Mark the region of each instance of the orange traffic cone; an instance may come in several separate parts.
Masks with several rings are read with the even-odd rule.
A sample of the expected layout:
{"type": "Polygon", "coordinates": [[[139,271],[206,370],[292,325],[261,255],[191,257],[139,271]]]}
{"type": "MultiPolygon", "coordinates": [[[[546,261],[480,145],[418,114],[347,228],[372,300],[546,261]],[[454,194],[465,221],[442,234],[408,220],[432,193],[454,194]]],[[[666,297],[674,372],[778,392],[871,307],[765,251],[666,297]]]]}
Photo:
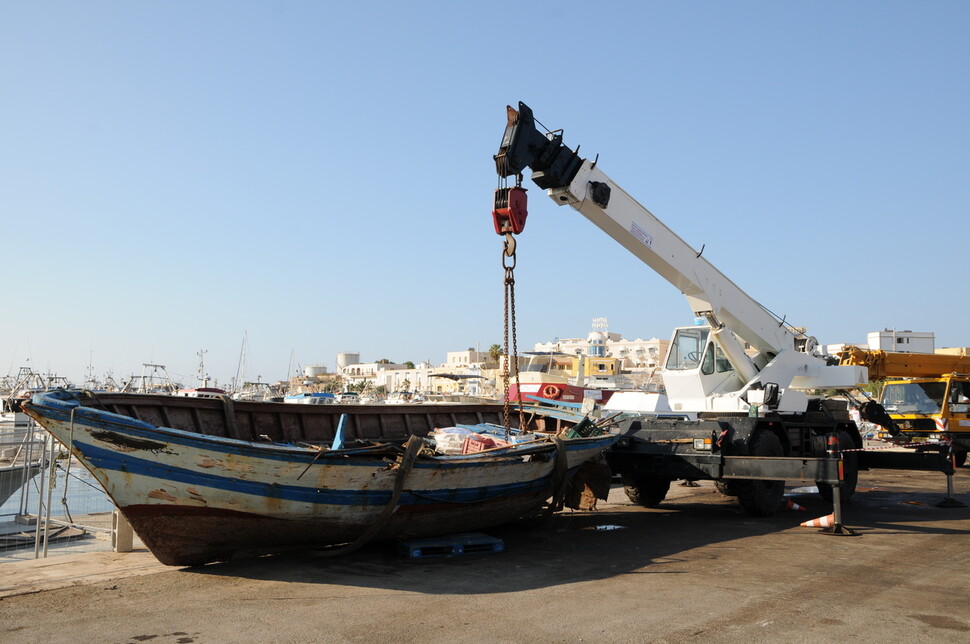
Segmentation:
{"type": "Polygon", "coordinates": [[[834,513],[826,516],[807,521],[800,524],[803,527],[816,527],[825,528],[834,526],[835,523],[834,518],[834,513]]]}
{"type": "Polygon", "coordinates": [[[807,511],[807,508],[799,505],[790,499],[788,499],[786,505],[786,509],[788,510],[807,511]]]}

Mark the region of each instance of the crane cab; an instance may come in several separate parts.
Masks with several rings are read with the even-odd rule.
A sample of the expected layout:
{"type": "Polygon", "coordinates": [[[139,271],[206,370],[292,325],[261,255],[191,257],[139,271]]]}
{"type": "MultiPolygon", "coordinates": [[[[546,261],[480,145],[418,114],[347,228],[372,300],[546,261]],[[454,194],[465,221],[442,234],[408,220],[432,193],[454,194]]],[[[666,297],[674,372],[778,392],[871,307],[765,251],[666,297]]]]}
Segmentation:
{"type": "MultiPolygon", "coordinates": [[[[884,383],[880,399],[882,404],[901,433],[902,440],[912,443],[923,443],[950,442],[955,450],[965,460],[967,452],[970,448],[970,375],[949,374],[936,378],[889,379],[884,383]]],[[[887,432],[880,432],[879,437],[888,440],[894,440],[887,432]]]]}
{"type": "MultiPolygon", "coordinates": [[[[665,389],[673,411],[704,411],[718,409],[717,395],[735,392],[742,388],[744,383],[719,343],[715,339],[711,327],[706,325],[675,328],[662,374],[665,389]]],[[[737,411],[737,401],[733,399],[729,404],[732,411],[737,411]]]]}

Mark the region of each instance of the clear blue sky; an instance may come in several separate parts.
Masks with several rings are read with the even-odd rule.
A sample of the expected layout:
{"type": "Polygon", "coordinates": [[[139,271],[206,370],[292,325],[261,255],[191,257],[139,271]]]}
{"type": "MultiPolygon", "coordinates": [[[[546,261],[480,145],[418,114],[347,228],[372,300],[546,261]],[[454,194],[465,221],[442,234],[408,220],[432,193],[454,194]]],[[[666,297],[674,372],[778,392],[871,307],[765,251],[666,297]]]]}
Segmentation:
{"type": "MultiPolygon", "coordinates": [[[[884,327],[936,332],[937,346],[970,346],[970,287],[966,280],[970,221],[970,2],[469,2],[61,2],[2,0],[0,8],[0,204],[6,306],[0,322],[0,373],[28,364],[81,381],[89,364],[120,379],[155,361],[190,382],[203,348],[209,373],[225,384],[236,373],[244,333],[248,334],[247,378],[277,379],[305,364],[333,364],[337,351],[359,351],[363,360],[443,362],[447,351],[502,342],[501,240],[492,230],[493,163],[509,103],[527,102],[545,126],[565,129],[566,143],[600,159],[601,168],[731,278],[762,303],[827,343],[864,341],[866,333],[884,327]]],[[[668,337],[673,327],[693,320],[683,296],[576,213],[554,205],[532,186],[529,223],[519,242],[517,281],[520,350],[538,341],[586,335],[595,316],[629,338],[668,337]]]]}

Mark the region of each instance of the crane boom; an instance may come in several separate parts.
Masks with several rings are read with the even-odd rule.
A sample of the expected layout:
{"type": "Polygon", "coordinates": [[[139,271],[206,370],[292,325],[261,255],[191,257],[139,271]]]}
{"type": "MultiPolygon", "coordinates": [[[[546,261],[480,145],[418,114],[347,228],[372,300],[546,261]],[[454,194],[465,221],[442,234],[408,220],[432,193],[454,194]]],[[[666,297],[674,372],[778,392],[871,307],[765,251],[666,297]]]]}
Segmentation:
{"type": "Polygon", "coordinates": [[[498,173],[502,176],[518,175],[527,166],[533,169],[532,179],[559,205],[570,205],[683,293],[696,316],[712,315],[768,359],[786,349],[795,349],[796,335],[662,222],[600,170],[595,162],[580,158],[578,154],[563,145],[561,134],[545,135],[536,129],[531,109],[520,101],[518,110],[509,107],[509,123],[499,152],[495,157],[498,173]]]}
{"type": "Polygon", "coordinates": [[[952,373],[970,374],[970,356],[961,355],[889,352],[850,347],[840,353],[839,357],[841,365],[855,365],[867,367],[870,379],[879,380],[890,378],[938,378],[952,373]]]}
{"type": "Polygon", "coordinates": [[[526,215],[525,191],[519,187],[525,167],[532,168],[531,178],[556,204],[571,206],[684,294],[695,316],[707,319],[710,330],[676,329],[667,362],[661,373],[672,409],[701,411],[734,409],[740,411],[763,398],[749,394],[760,389],[782,392],[775,408],[787,412],[803,412],[809,402],[804,392],[817,389],[848,388],[868,382],[864,368],[849,365],[833,366],[814,350],[818,343],[788,327],[722,273],[670,229],[601,171],[596,162],[584,159],[563,144],[561,131],[545,133],[537,129],[531,108],[520,102],[517,109],[507,107],[508,120],[499,151],[494,157],[497,173],[504,178],[516,176],[516,188],[498,188],[495,203],[496,230],[510,235],[521,231],[526,215]],[[738,337],[756,351],[749,356],[738,337]]]}

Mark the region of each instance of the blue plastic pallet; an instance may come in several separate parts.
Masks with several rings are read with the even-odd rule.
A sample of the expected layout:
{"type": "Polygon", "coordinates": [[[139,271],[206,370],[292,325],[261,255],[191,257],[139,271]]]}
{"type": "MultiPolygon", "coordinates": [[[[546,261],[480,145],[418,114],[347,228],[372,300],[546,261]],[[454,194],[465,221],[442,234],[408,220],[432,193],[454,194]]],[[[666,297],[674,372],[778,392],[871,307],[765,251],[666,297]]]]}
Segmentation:
{"type": "Polygon", "coordinates": [[[471,554],[495,553],[504,551],[504,542],[500,539],[479,533],[466,533],[434,538],[403,541],[399,541],[398,548],[399,552],[411,559],[457,556],[471,554]]]}

